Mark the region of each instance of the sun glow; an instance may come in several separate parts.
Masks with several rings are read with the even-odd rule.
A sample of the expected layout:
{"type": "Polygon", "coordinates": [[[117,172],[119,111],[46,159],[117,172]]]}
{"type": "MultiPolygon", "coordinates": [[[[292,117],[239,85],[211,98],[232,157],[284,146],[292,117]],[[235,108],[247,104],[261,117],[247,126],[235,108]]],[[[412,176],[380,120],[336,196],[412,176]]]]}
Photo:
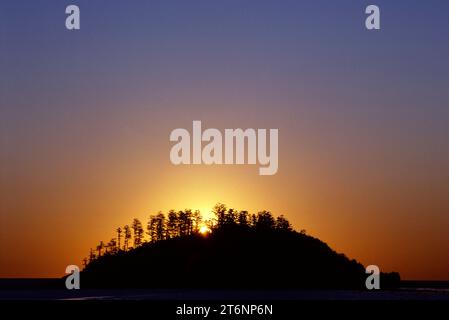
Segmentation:
{"type": "Polygon", "coordinates": [[[204,235],[205,235],[211,232],[210,228],[204,225],[202,227],[201,225],[199,232],[204,235]]]}

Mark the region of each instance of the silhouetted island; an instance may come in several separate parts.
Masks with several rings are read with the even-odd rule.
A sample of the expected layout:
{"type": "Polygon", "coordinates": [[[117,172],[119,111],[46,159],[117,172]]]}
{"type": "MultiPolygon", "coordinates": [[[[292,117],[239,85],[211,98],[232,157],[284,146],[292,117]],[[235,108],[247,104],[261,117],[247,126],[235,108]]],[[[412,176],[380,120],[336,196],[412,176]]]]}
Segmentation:
{"type": "MultiPolygon", "coordinates": [[[[170,211],[167,216],[161,213],[150,217],[147,226],[147,240],[141,222],[135,218],[131,227],[117,228],[117,238],[112,239],[108,244],[100,242],[95,251],[91,249],[89,258],[85,260],[85,267],[81,274],[83,288],[195,288],[228,289],[295,289],[299,288],[322,289],[364,289],[367,275],[364,266],[358,262],[332,250],[327,244],[314,237],[307,235],[305,231],[298,232],[292,229],[291,224],[282,215],[276,218],[269,212],[265,211],[254,214],[227,208],[221,204],[214,206],[215,219],[203,221],[198,211],[170,211]]],[[[389,288],[398,286],[400,282],[399,273],[381,273],[381,288],[389,288]]]]}

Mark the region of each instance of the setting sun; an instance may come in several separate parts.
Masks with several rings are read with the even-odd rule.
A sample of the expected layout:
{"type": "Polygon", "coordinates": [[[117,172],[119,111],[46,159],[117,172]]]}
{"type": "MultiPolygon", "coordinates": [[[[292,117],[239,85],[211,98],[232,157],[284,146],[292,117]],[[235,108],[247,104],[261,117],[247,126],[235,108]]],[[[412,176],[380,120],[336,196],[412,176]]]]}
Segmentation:
{"type": "Polygon", "coordinates": [[[199,232],[204,235],[205,235],[211,232],[210,228],[206,227],[208,226],[203,225],[202,227],[201,225],[199,232]]]}

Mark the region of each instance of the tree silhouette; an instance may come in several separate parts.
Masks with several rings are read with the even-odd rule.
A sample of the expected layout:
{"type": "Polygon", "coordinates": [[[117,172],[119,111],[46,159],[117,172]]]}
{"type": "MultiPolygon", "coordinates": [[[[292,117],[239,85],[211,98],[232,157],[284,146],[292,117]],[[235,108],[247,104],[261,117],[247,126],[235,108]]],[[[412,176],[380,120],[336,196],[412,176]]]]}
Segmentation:
{"type": "Polygon", "coordinates": [[[90,247],[89,257],[88,259],[89,263],[90,263],[95,260],[96,257],[93,249],[91,248],[90,247]]]}
{"type": "Polygon", "coordinates": [[[156,241],[160,241],[164,240],[166,231],[165,221],[165,217],[163,213],[162,212],[158,212],[160,213],[156,216],[156,222],[155,231],[156,241]]]}
{"type": "Polygon", "coordinates": [[[107,252],[111,254],[115,254],[118,249],[117,246],[117,242],[115,238],[113,238],[107,243],[106,250],[107,252]]]}
{"type": "Polygon", "coordinates": [[[231,208],[230,207],[227,211],[227,214],[225,215],[225,219],[224,223],[229,226],[238,224],[237,223],[238,218],[238,214],[237,211],[231,208]]]}
{"type": "Polygon", "coordinates": [[[250,226],[252,227],[256,227],[257,223],[257,215],[253,214],[251,214],[250,219],[250,226]]]}
{"type": "Polygon", "coordinates": [[[213,214],[214,212],[217,222],[217,227],[219,228],[225,224],[226,220],[226,211],[227,209],[225,205],[220,203],[219,203],[215,205],[213,209],[213,214]]]}
{"type": "Polygon", "coordinates": [[[276,218],[275,227],[276,229],[280,230],[291,231],[292,229],[292,227],[289,221],[282,215],[281,215],[276,218]]]}
{"type": "MultiPolygon", "coordinates": [[[[199,210],[194,211],[187,209],[178,211],[170,210],[166,217],[161,211],[156,215],[150,215],[147,225],[147,233],[151,243],[157,242],[178,237],[184,237],[199,233],[202,224],[211,230],[218,230],[231,227],[252,228],[258,230],[277,230],[290,231],[294,229],[286,218],[282,215],[275,219],[269,211],[262,211],[256,214],[249,214],[246,210],[239,211],[232,208],[227,208],[225,204],[218,203],[213,207],[214,219],[204,221],[199,210]]],[[[131,227],[128,225],[116,228],[117,238],[112,239],[105,245],[103,241],[96,247],[97,255],[91,249],[88,260],[89,263],[102,256],[105,252],[110,254],[114,254],[122,250],[122,238],[123,240],[123,250],[127,252],[130,248],[130,241],[133,237],[133,249],[141,246],[144,242],[144,236],[145,232],[139,219],[135,218],[132,222],[131,227]]]]}
{"type": "Polygon", "coordinates": [[[178,227],[179,223],[178,221],[178,217],[177,213],[173,210],[170,210],[168,214],[166,225],[166,237],[169,238],[174,238],[178,236],[179,236],[178,227]]]}
{"type": "Polygon", "coordinates": [[[102,255],[102,250],[103,250],[105,246],[103,241],[100,241],[99,245],[97,247],[98,257],[101,257],[102,255]]]}
{"type": "Polygon", "coordinates": [[[275,225],[275,221],[272,215],[269,211],[262,211],[257,214],[257,219],[255,227],[259,230],[268,230],[273,229],[275,225]]]}
{"type": "MultiPolygon", "coordinates": [[[[110,276],[114,276],[114,283],[121,281],[122,285],[173,286],[177,288],[181,286],[211,285],[225,287],[231,285],[238,286],[244,283],[256,287],[262,284],[274,287],[289,284],[299,287],[345,287],[356,288],[363,287],[366,276],[363,266],[356,261],[334,251],[325,243],[306,234],[304,229],[299,232],[295,231],[289,221],[282,215],[274,217],[270,211],[261,211],[256,214],[251,214],[244,210],[236,210],[219,203],[212,208],[216,218],[203,221],[200,212],[187,209],[178,211],[170,210],[166,216],[162,212],[150,216],[147,225],[150,242],[144,242],[144,231],[138,218],[133,220],[131,226],[127,225],[116,229],[118,244],[115,238],[111,239],[106,246],[102,240],[96,248],[96,252],[90,248],[89,256],[84,263],[88,283],[99,283],[105,285],[110,282],[110,276]],[[210,229],[210,233],[200,235],[200,228],[203,224],[210,229]],[[134,247],[129,246],[134,234],[134,247]],[[119,249],[123,238],[123,252],[119,249]],[[250,274],[244,270],[251,270],[250,274]]],[[[399,274],[383,274],[383,283],[398,284],[400,280],[399,274]]]]}
{"type": "Polygon", "coordinates": [[[249,216],[248,211],[240,211],[238,214],[238,223],[240,226],[247,227],[249,226],[249,216]]]}
{"type": "Polygon", "coordinates": [[[130,225],[125,225],[124,228],[124,251],[127,251],[129,247],[129,241],[131,238],[131,230],[129,226],[130,225]]]}
{"type": "Polygon", "coordinates": [[[157,238],[156,234],[157,230],[157,220],[156,216],[152,215],[149,218],[147,225],[147,233],[149,237],[150,242],[155,242],[157,238]]]}
{"type": "Polygon", "coordinates": [[[117,234],[117,238],[118,244],[117,243],[118,250],[121,250],[121,238],[122,230],[119,226],[116,230],[117,234]]]}
{"type": "Polygon", "coordinates": [[[195,210],[192,216],[193,224],[193,231],[194,233],[198,233],[200,230],[202,223],[202,218],[201,214],[199,210],[195,210]]]}
{"type": "Polygon", "coordinates": [[[142,243],[144,231],[142,225],[142,224],[139,219],[135,218],[133,221],[132,226],[134,238],[134,247],[138,247],[142,243]]]}
{"type": "Polygon", "coordinates": [[[191,219],[192,217],[192,211],[189,209],[185,209],[187,210],[182,210],[178,212],[178,222],[179,236],[186,236],[192,233],[192,226],[193,224],[191,219]]]}
{"type": "MultiPolygon", "coordinates": [[[[274,217],[269,211],[261,211],[255,214],[228,208],[223,204],[217,204],[214,208],[215,219],[203,221],[200,212],[187,209],[178,211],[170,210],[166,216],[162,212],[150,216],[147,226],[150,241],[144,242],[142,225],[138,219],[133,220],[131,226],[127,225],[117,230],[117,239],[122,238],[124,251],[120,251],[115,238],[108,242],[105,253],[103,240],[97,247],[97,255],[91,248],[89,258],[85,261],[83,278],[85,284],[99,287],[111,285],[110,278],[114,279],[113,285],[119,287],[144,287],[161,288],[166,287],[241,288],[340,288],[363,289],[366,278],[365,269],[360,263],[332,250],[327,244],[306,234],[304,230],[296,232],[288,220],[283,216],[274,217]],[[212,232],[204,235],[199,233],[202,225],[208,226],[212,232]],[[131,233],[134,233],[134,246],[130,248],[131,233]]],[[[399,274],[382,274],[381,278],[385,286],[396,285],[400,282],[399,274]]]]}

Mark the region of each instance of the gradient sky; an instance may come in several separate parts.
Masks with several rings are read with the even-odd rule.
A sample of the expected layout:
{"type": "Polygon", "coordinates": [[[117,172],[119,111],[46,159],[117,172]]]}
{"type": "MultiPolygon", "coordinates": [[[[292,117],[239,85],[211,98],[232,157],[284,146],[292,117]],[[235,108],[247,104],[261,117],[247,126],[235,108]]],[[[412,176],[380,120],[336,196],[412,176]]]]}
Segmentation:
{"type": "Polygon", "coordinates": [[[78,264],[99,241],[112,239],[116,227],[162,210],[190,208],[206,210],[218,202],[253,212],[264,209],[286,215],[293,225],[326,242],[333,248],[364,264],[378,264],[382,271],[399,271],[405,279],[449,279],[449,1],[436,1],[52,1],[0,1],[0,277],[60,277],[68,264],[78,264]],[[201,120],[206,128],[279,128],[279,172],[273,176],[258,176],[258,166],[173,166],[169,159],[169,133],[176,128],[191,128],[193,120],[201,120]],[[368,31],[364,28],[365,6],[374,3],[381,7],[381,31],[368,31]],[[81,31],[65,30],[65,6],[77,3],[81,11],[81,31]]]}

